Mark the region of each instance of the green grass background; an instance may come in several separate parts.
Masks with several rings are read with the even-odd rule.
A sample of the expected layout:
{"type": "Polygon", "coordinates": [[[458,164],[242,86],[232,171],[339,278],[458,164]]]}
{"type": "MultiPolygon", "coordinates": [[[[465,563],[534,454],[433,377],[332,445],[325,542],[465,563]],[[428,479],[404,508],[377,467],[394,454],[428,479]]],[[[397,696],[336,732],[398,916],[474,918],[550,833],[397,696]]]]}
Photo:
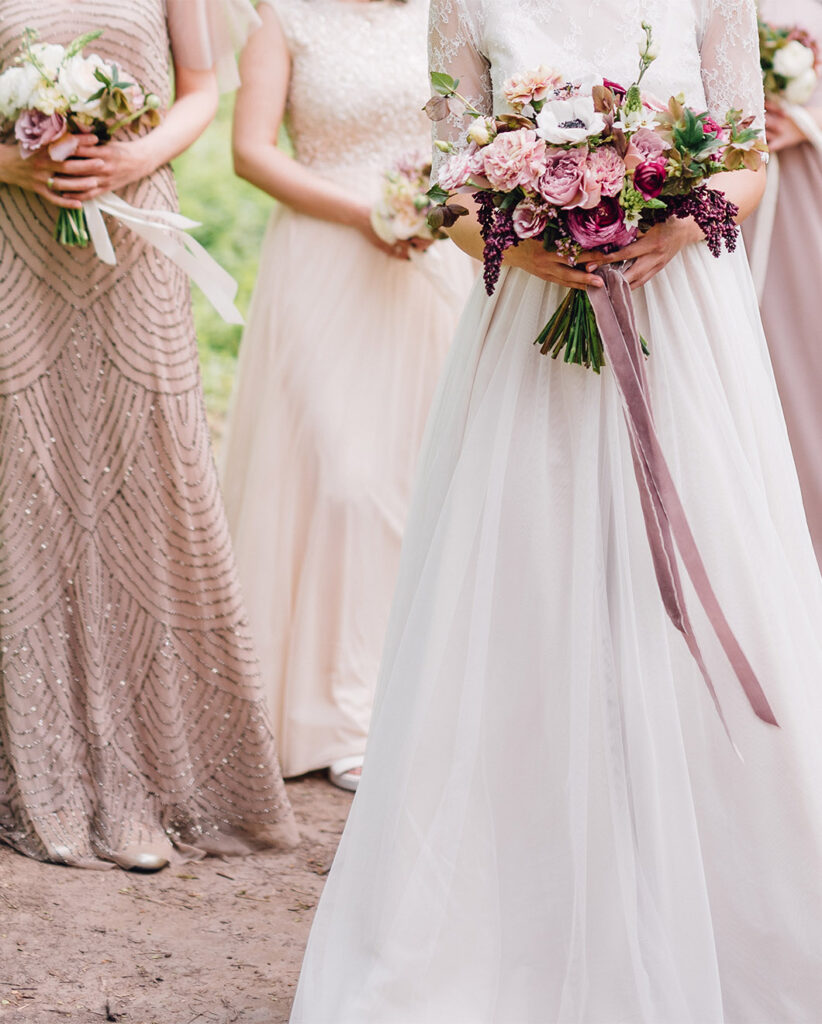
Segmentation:
{"type": "MultiPolygon", "coordinates": [[[[233,98],[229,96],[222,103],[216,119],[195,145],[174,163],[183,214],[203,223],[193,234],[239,283],[238,308],[246,315],[256,276],[260,246],[273,201],[258,190],[235,176],[232,167],[230,135],[233,98]]],[[[192,286],[193,299],[206,401],[215,442],[219,444],[229,403],[242,328],[225,324],[204,298],[196,286],[192,286]]]]}

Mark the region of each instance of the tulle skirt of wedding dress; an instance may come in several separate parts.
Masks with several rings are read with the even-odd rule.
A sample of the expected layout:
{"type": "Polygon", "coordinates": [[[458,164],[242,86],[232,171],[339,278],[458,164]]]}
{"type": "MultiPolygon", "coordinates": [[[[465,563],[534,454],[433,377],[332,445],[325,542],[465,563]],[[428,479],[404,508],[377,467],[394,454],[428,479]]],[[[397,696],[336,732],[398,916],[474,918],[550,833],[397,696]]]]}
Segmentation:
{"type": "Polygon", "coordinates": [[[472,262],[449,243],[439,243],[421,259],[437,273],[445,293],[440,294],[418,267],[387,257],[356,231],[282,209],[274,214],[264,243],[257,286],[241,351],[232,412],[223,457],[223,489],[239,572],[279,746],[284,776],[298,775],[364,752],[413,477],[426,420],[447,349],[474,277],[472,262]]]}
{"type": "Polygon", "coordinates": [[[665,616],[652,566],[623,417],[612,378],[543,358],[531,344],[562,294],[519,271],[508,270],[494,300],[475,290],[452,348],[429,426],[406,536],[363,778],[312,932],[291,1021],[300,1024],[819,1024],[822,1004],[822,592],[745,257],[741,252],[715,262],[702,245],[685,250],[635,298],[640,324],[653,349],[648,365],[658,429],[715,589],[778,715],[781,729],[763,724],[750,710],[692,598],[692,616],[744,764],[732,749],[683,640],[665,616]]]}

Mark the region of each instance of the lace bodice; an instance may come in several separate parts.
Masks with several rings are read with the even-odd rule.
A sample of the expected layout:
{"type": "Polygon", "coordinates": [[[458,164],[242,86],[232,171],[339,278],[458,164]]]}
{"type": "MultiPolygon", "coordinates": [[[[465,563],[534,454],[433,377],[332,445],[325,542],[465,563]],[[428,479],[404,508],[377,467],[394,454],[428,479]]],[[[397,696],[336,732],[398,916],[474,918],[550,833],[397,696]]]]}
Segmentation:
{"type": "Polygon", "coordinates": [[[431,127],[421,108],[430,94],[425,58],[427,0],[363,2],[356,0],[266,0],[276,11],[288,43],[292,65],[287,115],[289,132],[297,159],[321,174],[331,175],[371,192],[381,171],[401,156],[414,152],[428,153],[431,127]]]}
{"type": "MultiPolygon", "coordinates": [[[[604,76],[628,85],[636,78],[641,21],[651,22],[661,53],[644,80],[646,89],[663,99],[683,91],[689,104],[723,116],[733,107],[755,115],[764,125],[764,114],[754,0],[568,0],[431,0],[430,61],[433,70],[446,71],[461,81],[460,90],[487,112],[507,110],[500,87],[510,75],[545,64],[573,79],[604,76]]],[[[440,133],[454,135],[458,125],[442,124],[440,133]]]]}

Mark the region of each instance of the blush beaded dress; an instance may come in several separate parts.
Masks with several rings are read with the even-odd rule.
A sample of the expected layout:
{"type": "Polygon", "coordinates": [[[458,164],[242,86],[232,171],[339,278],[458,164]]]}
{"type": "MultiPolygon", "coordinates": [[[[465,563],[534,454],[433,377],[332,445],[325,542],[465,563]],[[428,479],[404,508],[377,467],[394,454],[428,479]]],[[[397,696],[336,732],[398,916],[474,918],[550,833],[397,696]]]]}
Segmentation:
{"type": "MultiPolygon", "coordinates": [[[[190,857],[294,844],[295,829],[262,699],[256,658],[241,598],[207,430],[187,278],[163,256],[121,226],[109,224],[119,263],[114,269],[101,263],[92,250],[63,249],[52,238],[58,208],[21,189],[0,187],[0,840],[32,857],[79,866],[108,867],[123,849],[147,844],[190,857]]],[[[0,62],[11,59],[27,26],[39,30],[43,40],[66,43],[83,32],[105,30],[93,47],[169,103],[169,52],[182,66],[205,70],[219,63],[231,44],[228,26],[241,27],[243,4],[201,0],[0,0],[0,62]]],[[[173,172],[166,167],[122,192],[124,200],[142,208],[177,209],[173,172]]]]}
{"type": "MultiPolygon", "coordinates": [[[[741,760],[725,733],[694,659],[665,613],[643,518],[627,429],[614,377],[543,358],[531,343],[566,292],[517,268],[506,268],[494,297],[473,292],[451,348],[423,447],[360,787],[312,929],[292,1016],[293,1024],[814,1024],[822,1019],[822,592],[745,252],[713,258],[704,243],[688,245],[633,296],[640,330],[651,346],[646,368],[657,431],[716,593],[776,713],[779,729],[755,717],[689,588],[685,598],[741,760]]],[[[512,74],[547,65],[574,79],[597,76],[628,84],[635,77],[641,20],[651,22],[661,51],[645,82],[657,97],[683,93],[692,106],[723,116],[733,106],[764,120],[754,1],[743,0],[433,0],[431,31],[433,69],[450,73],[484,113],[506,111],[502,85],[512,74]]]]}

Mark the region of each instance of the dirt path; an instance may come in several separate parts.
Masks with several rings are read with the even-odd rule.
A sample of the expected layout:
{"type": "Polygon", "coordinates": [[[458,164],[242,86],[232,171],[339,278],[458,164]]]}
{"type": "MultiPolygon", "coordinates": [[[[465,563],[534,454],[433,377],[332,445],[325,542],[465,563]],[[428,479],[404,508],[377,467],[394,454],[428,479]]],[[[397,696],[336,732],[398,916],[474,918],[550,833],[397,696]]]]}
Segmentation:
{"type": "Polygon", "coordinates": [[[311,921],[351,800],[317,775],[289,784],[289,792],[303,832],[303,844],[291,854],[258,855],[242,860],[208,860],[147,876],[119,871],[85,871],[34,862],[0,846],[0,1024],[97,1024],[108,1021],[137,1024],[285,1024],[311,921]]]}

